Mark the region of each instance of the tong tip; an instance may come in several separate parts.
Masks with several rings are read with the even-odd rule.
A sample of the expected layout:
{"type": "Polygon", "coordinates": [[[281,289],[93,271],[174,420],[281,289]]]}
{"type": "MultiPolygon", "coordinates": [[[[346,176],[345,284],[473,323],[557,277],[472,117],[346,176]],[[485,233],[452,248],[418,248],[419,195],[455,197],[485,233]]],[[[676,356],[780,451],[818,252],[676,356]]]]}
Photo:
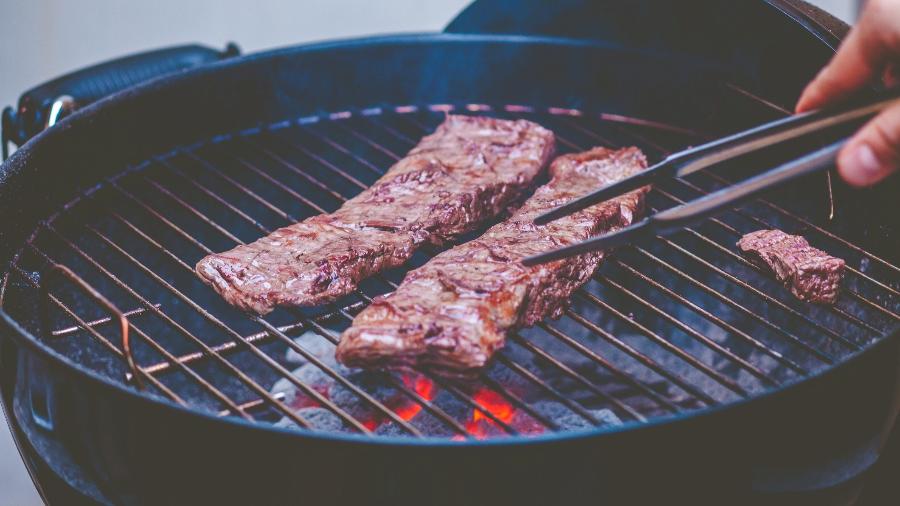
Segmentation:
{"type": "Polygon", "coordinates": [[[602,250],[629,243],[644,237],[651,232],[651,220],[647,218],[626,227],[573,244],[525,258],[521,261],[524,266],[532,266],[575,256],[586,253],[602,250]]]}
{"type": "Polygon", "coordinates": [[[545,225],[559,218],[563,217],[566,213],[562,206],[560,206],[542,214],[536,217],[533,222],[536,225],[545,225]]]}
{"type": "Polygon", "coordinates": [[[534,225],[545,225],[553,221],[602,202],[613,199],[647,184],[660,175],[658,171],[666,166],[664,162],[644,171],[598,189],[588,194],[564,204],[538,216],[534,220],[534,225]]]}

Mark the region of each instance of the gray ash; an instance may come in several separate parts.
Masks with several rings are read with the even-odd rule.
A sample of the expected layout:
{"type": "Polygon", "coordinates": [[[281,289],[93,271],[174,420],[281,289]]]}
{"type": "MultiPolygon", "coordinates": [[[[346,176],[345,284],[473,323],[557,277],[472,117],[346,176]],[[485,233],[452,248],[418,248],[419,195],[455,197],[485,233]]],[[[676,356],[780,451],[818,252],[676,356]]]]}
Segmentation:
{"type": "MultiPolygon", "coordinates": [[[[333,360],[334,346],[320,335],[309,332],[297,338],[298,343],[360,390],[371,396],[424,434],[433,437],[459,437],[458,431],[398,390],[398,383],[427,399],[477,439],[509,436],[507,427],[521,435],[538,435],[552,430],[539,419],[548,419],[560,432],[619,426],[640,416],[651,418],[706,406],[701,394],[723,403],[740,397],[715,376],[733,381],[739,388],[751,393],[765,390],[760,380],[724,352],[733,354],[776,378],[790,378],[791,372],[747,343],[746,339],[719,325],[676,300],[645,287],[627,283],[623,273],[606,267],[583,290],[619,311],[613,312],[580,295],[572,298],[572,310],[581,318],[563,317],[540,326],[519,330],[520,337],[511,336],[502,352],[505,359],[492,361],[482,374],[492,381],[449,381],[457,391],[481,407],[477,409],[440,384],[412,373],[369,372],[343,368],[333,360]],[[496,391],[496,384],[528,405],[538,416],[532,416],[516,402],[496,391]],[[581,406],[574,411],[558,400],[557,393],[581,406]],[[686,355],[681,357],[666,348],[672,344],[686,355]],[[688,328],[708,339],[706,343],[689,333],[688,328]],[[528,347],[533,346],[550,356],[549,360],[528,347]],[[638,303],[640,299],[654,305],[655,311],[638,303]],[[681,327],[663,315],[683,323],[681,327]],[[535,383],[535,377],[550,389],[535,383]]],[[[350,388],[338,382],[307,359],[289,350],[284,360],[296,367],[294,375],[341,409],[371,428],[377,436],[410,436],[399,423],[382,414],[350,388]]],[[[765,343],[770,336],[748,327],[748,316],[736,314],[734,309],[710,298],[688,283],[669,280],[667,287],[765,343]]],[[[276,383],[272,390],[285,393],[288,405],[300,410],[317,409],[314,429],[352,431],[333,415],[301,393],[284,378],[276,383]]]]}
{"type": "MultiPolygon", "coordinates": [[[[294,339],[297,344],[308,352],[333,368],[337,363],[334,359],[335,345],[318,333],[312,331],[308,331],[294,339]]],[[[310,362],[307,358],[292,348],[288,348],[284,359],[290,364],[295,365],[302,365],[310,362]]]]}
{"type": "MultiPolygon", "coordinates": [[[[305,420],[310,424],[310,428],[314,430],[332,432],[347,431],[344,423],[337,415],[323,408],[312,407],[297,409],[296,415],[305,420]]],[[[298,429],[300,428],[294,421],[287,417],[284,417],[274,424],[279,427],[298,429]]]]}

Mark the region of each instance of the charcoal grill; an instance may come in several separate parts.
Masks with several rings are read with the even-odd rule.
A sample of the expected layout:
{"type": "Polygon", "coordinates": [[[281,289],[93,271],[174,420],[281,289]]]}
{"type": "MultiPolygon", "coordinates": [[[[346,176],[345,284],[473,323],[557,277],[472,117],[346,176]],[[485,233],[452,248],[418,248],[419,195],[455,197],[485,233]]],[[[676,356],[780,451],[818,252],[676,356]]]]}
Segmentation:
{"type": "MultiPolygon", "coordinates": [[[[330,211],[371,183],[449,113],[532,119],[556,132],[562,153],[602,146],[638,145],[651,159],[787,113],[802,86],[829,57],[844,27],[798,2],[690,2],[675,8],[668,2],[479,2],[464,11],[444,34],[383,37],[298,47],[229,59],[140,84],[84,108],[20,147],[2,168],[3,339],[0,355],[4,406],[27,462],[47,500],[144,504],[213,502],[240,503],[551,503],[689,496],[696,499],[810,497],[851,482],[876,462],[897,413],[900,276],[896,206],[897,178],[874,190],[854,191],[835,181],[815,176],[669,237],[621,249],[576,295],[564,317],[515,333],[490,367],[473,383],[441,379],[424,370],[387,374],[347,370],[333,362],[332,351],[341,330],[376,295],[392,290],[408,268],[423,264],[434,251],[421,252],[405,267],[365,281],[359,291],[328,306],[277,311],[263,318],[248,316],[228,306],[192,274],[195,261],[314,214],[330,211]],[[736,253],[734,244],[743,232],[772,227],[806,236],[810,243],[848,260],[846,288],[835,307],[805,305],[736,253]]],[[[655,187],[647,199],[653,211],[715,190],[792,153],[786,149],[655,187]]]]}

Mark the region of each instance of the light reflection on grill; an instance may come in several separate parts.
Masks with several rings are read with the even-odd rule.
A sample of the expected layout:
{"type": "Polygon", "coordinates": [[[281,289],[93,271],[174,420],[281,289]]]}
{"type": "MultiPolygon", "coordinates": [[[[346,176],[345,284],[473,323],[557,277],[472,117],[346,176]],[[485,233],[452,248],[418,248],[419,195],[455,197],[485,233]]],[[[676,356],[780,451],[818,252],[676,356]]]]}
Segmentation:
{"type": "MultiPolygon", "coordinates": [[[[200,256],[242,243],[307,216],[331,210],[368,185],[451,110],[530,118],[555,131],[563,151],[583,150],[593,145],[636,144],[654,157],[668,153],[663,144],[681,146],[699,141],[697,134],[653,122],[609,115],[593,119],[580,111],[562,108],[542,112],[527,106],[470,104],[366,109],[364,114],[341,112],[219,140],[153,160],[87,194],[48,223],[21,254],[13,272],[21,290],[33,290],[39,283],[33,274],[54,263],[64,263],[129,312],[139,376],[148,379],[153,392],[183,404],[216,413],[289,426],[379,435],[436,436],[462,440],[618,425],[738,400],[802,378],[859,350],[900,323],[900,269],[792,213],[765,202],[732,212],[674,236],[622,250],[578,293],[563,318],[512,334],[507,348],[474,384],[433,377],[424,370],[393,374],[352,372],[335,363],[331,354],[340,332],[373,295],[394,289],[403,273],[391,271],[366,282],[356,295],[326,308],[280,310],[265,318],[251,318],[233,311],[193,277],[192,265],[200,256]],[[815,239],[841,249],[851,260],[846,293],[834,308],[809,308],[778,296],[770,280],[733,251],[734,240],[749,229],[772,226],[807,229],[815,239]]],[[[131,377],[101,310],[76,299],[62,286],[55,290],[56,327],[89,326],[90,332],[63,331],[50,344],[113,376],[131,377]]],[[[723,179],[709,173],[700,178],[663,184],[650,195],[651,211],[715,189],[723,179]]],[[[419,266],[427,257],[419,254],[410,264],[419,266]]]]}

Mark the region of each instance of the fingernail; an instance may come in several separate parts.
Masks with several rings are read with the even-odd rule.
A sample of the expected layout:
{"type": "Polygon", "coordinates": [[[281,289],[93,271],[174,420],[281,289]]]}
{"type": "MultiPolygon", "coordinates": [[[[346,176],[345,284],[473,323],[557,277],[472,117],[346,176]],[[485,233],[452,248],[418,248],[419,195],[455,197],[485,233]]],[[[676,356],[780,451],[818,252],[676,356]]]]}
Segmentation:
{"type": "Polygon", "coordinates": [[[852,158],[854,161],[858,171],[864,173],[864,177],[873,176],[877,175],[881,172],[882,166],[873,149],[867,144],[863,143],[857,147],[852,158]]]}

